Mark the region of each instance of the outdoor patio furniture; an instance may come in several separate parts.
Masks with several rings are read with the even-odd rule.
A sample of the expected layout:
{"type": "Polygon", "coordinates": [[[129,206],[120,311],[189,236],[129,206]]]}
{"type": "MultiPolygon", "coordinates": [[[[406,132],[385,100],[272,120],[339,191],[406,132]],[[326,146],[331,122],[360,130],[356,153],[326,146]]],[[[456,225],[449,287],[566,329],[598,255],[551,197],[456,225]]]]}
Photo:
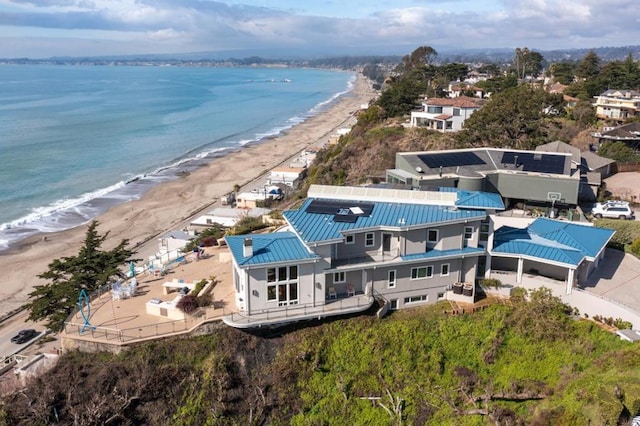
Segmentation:
{"type": "Polygon", "coordinates": [[[350,284],[349,283],[346,287],[347,292],[347,296],[355,296],[355,291],[352,285],[350,284]]]}
{"type": "Polygon", "coordinates": [[[337,295],[336,291],[334,287],[329,287],[328,291],[329,293],[329,299],[337,299],[337,295]]]}

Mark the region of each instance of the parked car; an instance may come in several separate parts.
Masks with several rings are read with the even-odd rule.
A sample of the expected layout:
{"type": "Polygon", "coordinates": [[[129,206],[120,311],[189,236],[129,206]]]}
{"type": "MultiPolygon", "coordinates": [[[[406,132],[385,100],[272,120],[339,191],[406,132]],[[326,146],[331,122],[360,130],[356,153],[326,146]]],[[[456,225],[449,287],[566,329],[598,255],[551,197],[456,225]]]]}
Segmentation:
{"type": "Polygon", "coordinates": [[[628,202],[624,201],[619,201],[612,200],[602,203],[595,203],[591,211],[594,217],[599,218],[607,218],[630,219],[634,219],[634,212],[628,202]]]}
{"type": "Polygon", "coordinates": [[[26,329],[18,332],[18,334],[11,338],[11,343],[21,344],[25,343],[38,335],[37,331],[33,329],[26,329]]]}

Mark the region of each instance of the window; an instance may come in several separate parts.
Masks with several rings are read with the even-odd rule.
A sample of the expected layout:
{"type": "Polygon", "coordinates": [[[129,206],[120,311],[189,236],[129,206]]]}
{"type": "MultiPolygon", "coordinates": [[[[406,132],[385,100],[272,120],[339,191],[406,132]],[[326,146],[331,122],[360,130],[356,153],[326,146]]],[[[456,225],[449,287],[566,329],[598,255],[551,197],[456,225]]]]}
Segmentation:
{"type": "Polygon", "coordinates": [[[346,282],[346,274],[343,270],[342,272],[336,272],[334,273],[333,282],[336,283],[342,283],[346,282]]]}
{"type": "Polygon", "coordinates": [[[448,276],[449,274],[449,272],[450,264],[442,264],[441,267],[441,271],[440,275],[443,276],[448,276]]]}
{"type": "Polygon", "coordinates": [[[416,267],[411,269],[411,279],[413,280],[425,278],[431,278],[433,275],[433,267],[431,266],[425,266],[421,267],[416,267]]]}
{"type": "Polygon", "coordinates": [[[428,230],[427,231],[427,242],[431,243],[435,243],[438,242],[439,234],[439,233],[437,229],[430,229],[428,230]]]}
{"type": "Polygon", "coordinates": [[[445,293],[443,292],[439,292],[437,295],[437,299],[439,300],[443,300],[445,297],[445,293]]]}
{"type": "Polygon", "coordinates": [[[460,108],[453,108],[453,116],[460,116],[460,108]]]}
{"type": "Polygon", "coordinates": [[[427,111],[428,113],[437,114],[442,114],[443,110],[443,107],[441,106],[429,106],[427,107],[427,111]]]}
{"type": "Polygon", "coordinates": [[[396,271],[394,270],[389,270],[388,273],[388,288],[395,288],[396,286],[396,271]]]}
{"type": "Polygon", "coordinates": [[[397,310],[398,308],[398,299],[391,299],[390,302],[390,310],[397,310]]]}
{"type": "Polygon", "coordinates": [[[296,264],[291,266],[287,266],[275,268],[267,268],[267,301],[277,301],[279,306],[298,304],[298,285],[297,281],[298,275],[298,269],[296,264]]]}
{"type": "Polygon", "coordinates": [[[421,295],[417,296],[407,297],[404,299],[404,305],[414,303],[424,302],[428,301],[428,295],[421,295]]]}
{"type": "Polygon", "coordinates": [[[354,236],[355,235],[346,235],[345,238],[345,244],[354,244],[355,241],[354,236]]]}
{"type": "Polygon", "coordinates": [[[488,241],[489,233],[489,229],[490,225],[488,220],[485,220],[481,222],[479,236],[479,240],[482,241],[488,241]]]}
{"type": "Polygon", "coordinates": [[[366,233],[365,236],[365,247],[370,247],[374,246],[375,242],[374,233],[366,233]]]}
{"type": "Polygon", "coordinates": [[[473,234],[474,228],[470,226],[466,226],[464,229],[464,239],[467,240],[472,240],[473,238],[473,234]]]}

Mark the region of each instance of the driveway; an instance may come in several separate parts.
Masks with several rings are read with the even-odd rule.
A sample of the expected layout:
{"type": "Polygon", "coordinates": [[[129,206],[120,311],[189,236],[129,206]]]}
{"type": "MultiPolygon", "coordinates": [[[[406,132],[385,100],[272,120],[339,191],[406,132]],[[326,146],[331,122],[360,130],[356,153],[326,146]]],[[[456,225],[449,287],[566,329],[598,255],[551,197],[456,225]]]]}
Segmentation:
{"type": "MultiPolygon", "coordinates": [[[[605,255],[603,260],[599,266],[586,281],[580,283],[580,287],[587,291],[611,300],[628,307],[640,313],[640,260],[632,255],[613,249],[606,249],[605,255]]],[[[640,323],[636,326],[640,327],[640,323]]]]}

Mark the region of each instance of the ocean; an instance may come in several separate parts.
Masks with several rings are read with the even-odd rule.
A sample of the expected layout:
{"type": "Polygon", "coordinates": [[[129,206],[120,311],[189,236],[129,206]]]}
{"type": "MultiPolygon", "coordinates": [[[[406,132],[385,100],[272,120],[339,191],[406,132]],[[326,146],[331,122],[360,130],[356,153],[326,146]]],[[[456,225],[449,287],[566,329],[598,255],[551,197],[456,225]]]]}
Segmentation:
{"type": "Polygon", "coordinates": [[[342,96],[347,96],[355,77],[353,73],[324,70],[289,68],[241,68],[138,66],[5,65],[0,67],[0,252],[35,234],[59,231],[85,223],[115,204],[137,199],[152,186],[172,179],[234,149],[272,137],[321,112],[342,96]]]}

